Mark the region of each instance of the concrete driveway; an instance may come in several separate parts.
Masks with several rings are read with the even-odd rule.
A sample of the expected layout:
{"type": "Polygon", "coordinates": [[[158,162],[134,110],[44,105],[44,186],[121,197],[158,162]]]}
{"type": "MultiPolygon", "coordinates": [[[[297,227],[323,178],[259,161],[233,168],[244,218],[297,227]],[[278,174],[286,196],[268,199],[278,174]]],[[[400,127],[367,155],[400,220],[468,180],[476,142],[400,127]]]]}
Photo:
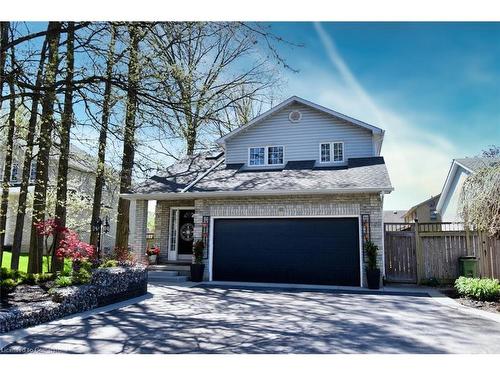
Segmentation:
{"type": "Polygon", "coordinates": [[[21,339],[5,348],[3,352],[119,353],[500,353],[500,323],[439,304],[434,298],[419,296],[358,294],[336,292],[288,290],[271,290],[217,287],[204,288],[199,287],[150,285],[151,297],[139,303],[63,324],[53,325],[21,339]]]}

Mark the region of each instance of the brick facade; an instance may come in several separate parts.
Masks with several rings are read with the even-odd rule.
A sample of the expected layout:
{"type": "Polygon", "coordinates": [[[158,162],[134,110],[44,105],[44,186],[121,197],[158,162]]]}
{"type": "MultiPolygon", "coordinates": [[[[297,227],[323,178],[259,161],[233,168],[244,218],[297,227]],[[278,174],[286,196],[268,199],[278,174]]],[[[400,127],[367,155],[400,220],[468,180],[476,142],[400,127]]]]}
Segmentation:
{"type": "MultiPolygon", "coordinates": [[[[370,214],[370,232],[371,240],[379,247],[378,264],[383,273],[384,268],[383,253],[383,239],[382,216],[383,198],[377,193],[365,194],[310,195],[304,196],[280,196],[198,199],[194,200],[158,201],[156,206],[155,229],[155,241],[161,248],[160,262],[168,259],[170,207],[182,207],[195,206],[194,220],[195,226],[195,241],[202,238],[202,216],[208,216],[212,217],[221,216],[229,217],[246,216],[314,216],[353,215],[370,214]]],[[[210,264],[206,265],[205,277],[208,278],[210,264]]],[[[363,286],[367,283],[363,272],[363,286]]],[[[363,254],[363,263],[367,260],[363,254]]]]}

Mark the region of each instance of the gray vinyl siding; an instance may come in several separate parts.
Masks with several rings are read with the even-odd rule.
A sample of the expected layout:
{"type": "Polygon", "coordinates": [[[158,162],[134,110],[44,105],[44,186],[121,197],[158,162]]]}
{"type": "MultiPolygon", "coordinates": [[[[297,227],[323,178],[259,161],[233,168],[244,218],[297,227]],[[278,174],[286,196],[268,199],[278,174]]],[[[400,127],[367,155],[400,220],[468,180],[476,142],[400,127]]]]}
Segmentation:
{"type": "MultiPolygon", "coordinates": [[[[249,147],[264,146],[284,146],[284,162],[304,160],[316,160],[316,164],[319,164],[319,144],[323,142],[344,141],[344,159],[346,163],[348,158],[375,156],[373,146],[371,131],[303,105],[294,103],[272,115],[268,118],[243,131],[226,141],[226,163],[243,163],[247,164],[249,147]],[[288,118],[289,114],[292,110],[299,110],[302,114],[302,120],[297,123],[290,122],[288,118]]],[[[342,165],[338,163],[328,163],[334,165],[342,165]]],[[[327,164],[322,162],[322,166],[327,164]]]]}

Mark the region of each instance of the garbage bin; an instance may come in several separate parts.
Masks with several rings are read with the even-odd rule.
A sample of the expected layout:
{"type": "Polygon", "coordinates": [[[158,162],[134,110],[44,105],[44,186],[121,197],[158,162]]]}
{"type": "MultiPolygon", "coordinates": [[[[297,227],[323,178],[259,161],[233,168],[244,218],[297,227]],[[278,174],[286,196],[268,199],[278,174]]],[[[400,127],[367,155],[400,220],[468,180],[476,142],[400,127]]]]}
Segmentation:
{"type": "Polygon", "coordinates": [[[477,278],[477,258],[474,256],[461,256],[463,257],[459,257],[459,268],[460,276],[471,277],[475,278],[476,276],[477,278]]]}

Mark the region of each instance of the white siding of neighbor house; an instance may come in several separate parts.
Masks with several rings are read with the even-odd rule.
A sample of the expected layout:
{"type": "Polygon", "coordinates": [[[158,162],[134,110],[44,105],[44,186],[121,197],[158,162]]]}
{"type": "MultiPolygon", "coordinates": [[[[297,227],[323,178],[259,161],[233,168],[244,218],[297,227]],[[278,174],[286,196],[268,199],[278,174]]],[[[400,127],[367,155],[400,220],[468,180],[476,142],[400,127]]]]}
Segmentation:
{"type": "Polygon", "coordinates": [[[441,220],[444,222],[453,222],[462,221],[458,214],[458,205],[460,193],[465,179],[470,173],[461,167],[457,165],[457,170],[452,179],[450,186],[443,203],[443,206],[440,213],[441,215],[441,220]]]}
{"type": "MultiPolygon", "coordinates": [[[[376,156],[373,146],[371,131],[332,116],[315,109],[297,103],[293,103],[251,127],[230,138],[226,142],[226,163],[248,163],[248,147],[263,146],[284,146],[284,164],[289,161],[314,160],[319,164],[319,144],[323,142],[344,141],[344,165],[349,158],[376,156]],[[290,122],[288,118],[289,114],[293,110],[299,110],[303,118],[297,123],[290,122]]],[[[321,163],[322,166],[330,164],[339,166],[339,163],[321,163]]]]}

